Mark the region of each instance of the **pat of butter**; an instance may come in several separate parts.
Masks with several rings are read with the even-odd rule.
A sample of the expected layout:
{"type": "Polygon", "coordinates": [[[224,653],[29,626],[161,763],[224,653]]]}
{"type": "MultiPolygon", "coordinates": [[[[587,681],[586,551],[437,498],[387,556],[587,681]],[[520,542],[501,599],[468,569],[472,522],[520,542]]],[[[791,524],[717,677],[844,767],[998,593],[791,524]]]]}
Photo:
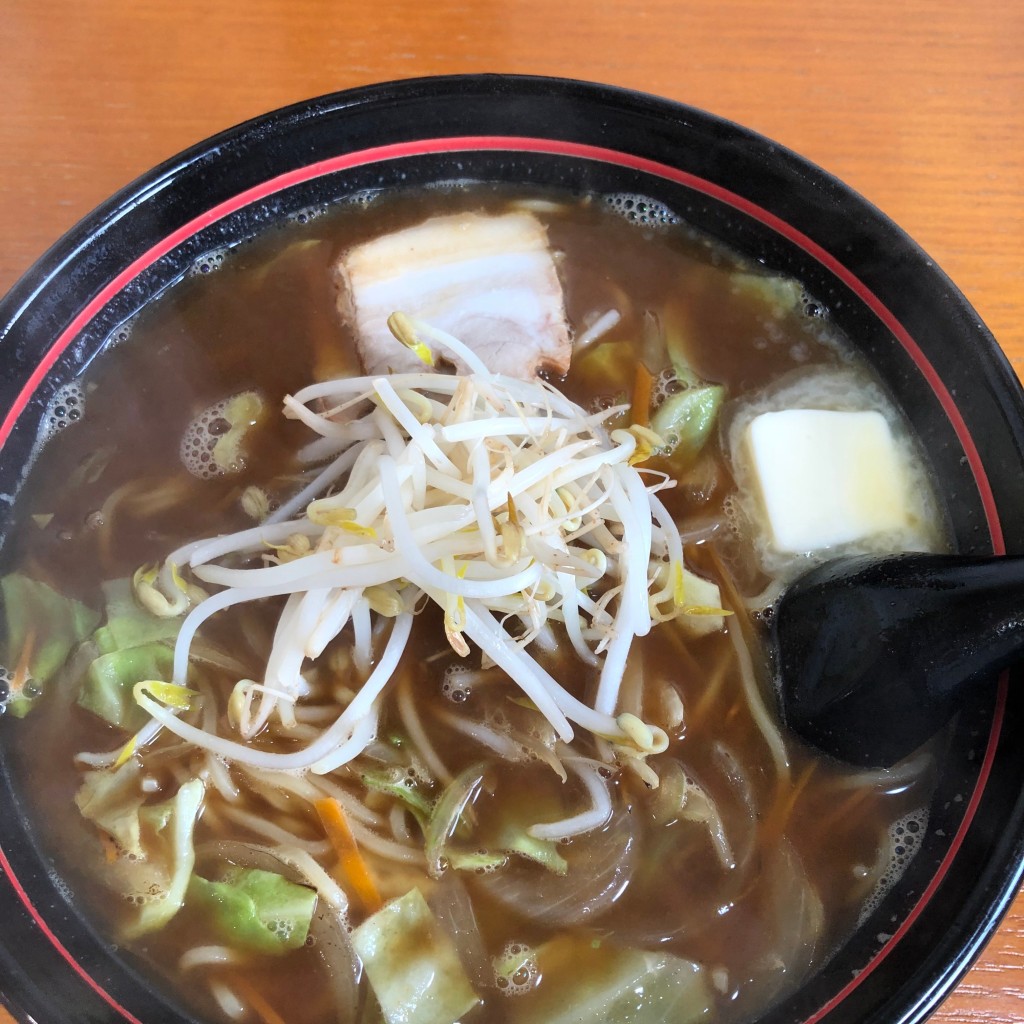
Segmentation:
{"type": "Polygon", "coordinates": [[[782,552],[807,552],[854,542],[879,533],[906,528],[910,518],[908,488],[900,454],[885,417],[876,411],[849,412],[811,409],[796,409],[761,414],[753,419],[746,430],[746,451],[758,486],[774,546],[782,552]]]}

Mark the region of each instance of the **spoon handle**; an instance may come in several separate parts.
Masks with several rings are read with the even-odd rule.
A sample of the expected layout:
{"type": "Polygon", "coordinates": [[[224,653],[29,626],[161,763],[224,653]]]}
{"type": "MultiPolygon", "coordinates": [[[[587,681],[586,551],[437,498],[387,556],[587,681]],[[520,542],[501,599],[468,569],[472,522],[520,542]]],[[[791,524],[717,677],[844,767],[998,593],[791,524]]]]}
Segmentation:
{"type": "Polygon", "coordinates": [[[917,661],[926,680],[928,696],[941,701],[979,680],[991,678],[1024,652],[1024,557],[910,555],[873,562],[846,580],[853,600],[869,603],[879,632],[878,638],[903,665],[917,661]],[[860,597],[853,597],[853,590],[860,590],[860,597]]]}

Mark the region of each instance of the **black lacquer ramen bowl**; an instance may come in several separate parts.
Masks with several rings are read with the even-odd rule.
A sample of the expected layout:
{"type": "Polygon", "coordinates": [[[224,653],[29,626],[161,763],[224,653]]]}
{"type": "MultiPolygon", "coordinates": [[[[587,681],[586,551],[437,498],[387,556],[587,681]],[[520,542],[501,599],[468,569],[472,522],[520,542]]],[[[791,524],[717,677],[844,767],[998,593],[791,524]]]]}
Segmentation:
{"type": "MultiPolygon", "coordinates": [[[[0,544],[7,544],[12,513],[41,424],[55,394],[98,357],[133,313],[207,254],[251,237],[266,226],[364,190],[459,179],[558,186],[576,191],[634,193],[653,198],[755,262],[804,282],[877,371],[918,434],[948,508],[955,545],[969,553],[1024,552],[1024,407],[1019,386],[994,341],[959,292],[910,239],[873,207],[828,174],[750,131],[697,110],[636,93],[579,82],[507,76],[465,76],[383,84],[316,99],[253,120],[188,150],[124,189],[60,240],[0,304],[0,544]]],[[[1024,819],[1024,690],[1005,679],[961,714],[949,742],[922,847],[896,887],[826,965],[762,1019],[773,1022],[896,1023],[924,1018],[962,976],[1006,909],[1020,880],[1024,819]]],[[[16,722],[0,719],[0,994],[17,1018],[28,1021],[163,1022],[191,1019],[150,984],[136,963],[103,940],[74,902],[37,834],[4,752],[16,722]]]]}

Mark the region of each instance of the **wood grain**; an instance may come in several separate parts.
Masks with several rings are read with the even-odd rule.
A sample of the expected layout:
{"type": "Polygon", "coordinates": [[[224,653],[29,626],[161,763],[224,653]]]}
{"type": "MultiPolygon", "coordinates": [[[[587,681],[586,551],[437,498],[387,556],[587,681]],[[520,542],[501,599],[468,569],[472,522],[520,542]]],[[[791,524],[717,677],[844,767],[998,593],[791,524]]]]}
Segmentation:
{"type": "MultiPolygon", "coordinates": [[[[902,225],[961,288],[996,336],[1018,374],[1024,367],[1024,4],[1014,0],[731,0],[645,0],[603,5],[583,0],[446,0],[361,3],[356,0],[178,0],[173,4],[114,1],[75,5],[57,0],[6,0],[0,12],[0,292],[4,291],[55,239],[105,197],[151,166],[203,137],[270,108],[361,83],[430,74],[493,71],[559,75],[597,80],[660,94],[711,110],[769,135],[840,176],[902,225]]],[[[979,962],[936,1016],[944,1021],[1024,1021],[1024,902],[1020,898],[979,962]]]]}

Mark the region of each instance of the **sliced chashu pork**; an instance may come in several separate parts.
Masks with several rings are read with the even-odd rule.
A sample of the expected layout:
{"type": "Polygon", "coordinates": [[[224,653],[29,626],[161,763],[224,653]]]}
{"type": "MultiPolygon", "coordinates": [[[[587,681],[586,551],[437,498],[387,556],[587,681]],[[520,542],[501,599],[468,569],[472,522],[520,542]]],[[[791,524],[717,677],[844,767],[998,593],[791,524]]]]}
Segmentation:
{"type": "MultiPolygon", "coordinates": [[[[434,217],[418,225],[357,245],[338,260],[339,306],[342,316],[353,325],[360,357],[367,374],[423,369],[423,363],[391,335],[386,318],[398,310],[450,333],[472,348],[491,371],[526,379],[546,368],[560,375],[567,371],[572,347],[565,315],[562,291],[543,224],[526,211],[493,216],[465,213],[434,217]]],[[[450,359],[461,373],[468,369],[456,359],[450,359]]]]}

